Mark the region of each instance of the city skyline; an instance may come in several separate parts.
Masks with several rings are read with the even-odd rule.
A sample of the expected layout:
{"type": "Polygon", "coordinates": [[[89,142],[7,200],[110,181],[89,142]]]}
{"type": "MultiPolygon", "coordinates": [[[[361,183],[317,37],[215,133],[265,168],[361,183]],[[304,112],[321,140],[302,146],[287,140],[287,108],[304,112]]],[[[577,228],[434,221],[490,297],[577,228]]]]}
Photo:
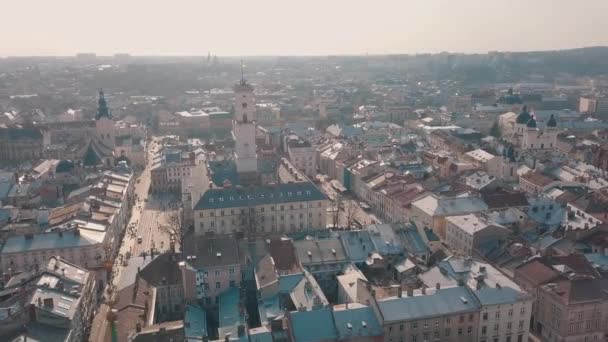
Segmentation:
{"type": "Polygon", "coordinates": [[[483,53],[490,51],[528,51],[551,50],[608,45],[608,23],[605,19],[608,3],[600,0],[556,4],[550,0],[541,0],[530,3],[522,0],[505,2],[473,0],[462,2],[439,0],[424,3],[383,0],[372,4],[361,2],[334,1],[327,3],[318,0],[296,3],[286,3],[274,0],[255,2],[229,1],[218,3],[184,1],[177,6],[151,4],[138,1],[123,3],[116,0],[108,0],[93,8],[87,4],[71,0],[63,0],[51,3],[41,3],[30,1],[10,1],[5,8],[10,15],[5,18],[5,25],[0,37],[4,43],[0,48],[0,56],[63,56],[86,52],[107,55],[126,53],[137,55],[205,55],[209,53],[225,56],[408,54],[444,52],[483,53]]]}

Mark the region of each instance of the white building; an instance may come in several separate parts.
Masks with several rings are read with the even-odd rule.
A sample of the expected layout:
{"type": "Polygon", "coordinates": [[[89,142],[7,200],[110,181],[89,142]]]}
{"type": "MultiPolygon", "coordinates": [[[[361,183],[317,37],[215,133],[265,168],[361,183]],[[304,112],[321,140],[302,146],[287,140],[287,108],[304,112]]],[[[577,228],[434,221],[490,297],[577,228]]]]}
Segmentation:
{"type": "Polygon", "coordinates": [[[429,194],[412,202],[411,218],[418,227],[429,227],[442,239],[446,239],[446,217],[450,216],[461,215],[480,212],[487,210],[487,206],[481,198],[476,197],[469,195],[464,195],[453,197],[444,197],[433,194],[429,194]]]}
{"type": "Polygon", "coordinates": [[[310,178],[314,178],[317,172],[317,167],[315,155],[315,149],[311,146],[310,142],[304,140],[299,138],[288,140],[287,145],[287,152],[290,160],[296,167],[310,178]]]}
{"type": "Polygon", "coordinates": [[[463,215],[447,217],[446,242],[454,252],[464,255],[469,256],[473,255],[473,251],[486,241],[504,238],[511,233],[508,229],[486,219],[479,214],[469,214],[463,215]]]}
{"type": "Polygon", "coordinates": [[[474,291],[474,294],[480,303],[481,307],[479,325],[479,341],[504,341],[519,342],[528,341],[529,325],[532,308],[532,297],[528,294],[520,290],[509,287],[503,287],[499,286],[484,288],[474,291]]]}
{"type": "Polygon", "coordinates": [[[544,129],[538,129],[535,118],[531,118],[527,123],[525,129],[524,128],[520,147],[525,150],[541,150],[552,149],[556,147],[558,130],[556,127],[557,125],[555,118],[551,116],[544,129]]]}
{"type": "Polygon", "coordinates": [[[232,187],[207,190],[194,207],[194,228],[197,235],[208,233],[224,234],[235,232],[243,232],[249,234],[263,233],[290,232],[322,229],[326,228],[326,212],[329,202],[325,195],[311,182],[293,183],[246,187],[232,187]]]}

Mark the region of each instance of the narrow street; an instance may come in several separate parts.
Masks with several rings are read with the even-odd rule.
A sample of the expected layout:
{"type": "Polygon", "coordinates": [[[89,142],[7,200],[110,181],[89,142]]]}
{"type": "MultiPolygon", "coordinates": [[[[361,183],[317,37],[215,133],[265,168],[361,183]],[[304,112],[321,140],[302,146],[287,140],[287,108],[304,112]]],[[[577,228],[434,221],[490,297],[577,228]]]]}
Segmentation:
{"type": "Polygon", "coordinates": [[[104,300],[98,309],[93,321],[89,340],[97,342],[109,341],[109,323],[106,318],[110,307],[106,304],[114,299],[116,294],[114,290],[118,284],[128,263],[129,258],[144,254],[149,255],[153,247],[156,254],[170,249],[172,223],[172,216],[177,216],[177,196],[168,194],[160,195],[148,195],[151,180],[150,173],[153,151],[155,144],[153,139],[147,148],[148,157],[146,167],[135,180],[136,183],[134,189],[136,200],[132,210],[132,214],[126,229],[125,235],[120,247],[119,252],[112,269],[112,283],[107,285],[104,294],[104,300]]]}

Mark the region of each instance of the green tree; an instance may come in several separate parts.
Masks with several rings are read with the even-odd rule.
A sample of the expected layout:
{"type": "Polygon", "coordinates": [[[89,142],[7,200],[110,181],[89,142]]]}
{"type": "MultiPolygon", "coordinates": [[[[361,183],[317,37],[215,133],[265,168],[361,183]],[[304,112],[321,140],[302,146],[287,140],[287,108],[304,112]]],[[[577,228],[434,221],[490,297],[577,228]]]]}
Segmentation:
{"type": "Polygon", "coordinates": [[[501,130],[498,124],[498,121],[495,121],[491,128],[490,133],[490,135],[494,137],[499,138],[501,137],[501,130]]]}

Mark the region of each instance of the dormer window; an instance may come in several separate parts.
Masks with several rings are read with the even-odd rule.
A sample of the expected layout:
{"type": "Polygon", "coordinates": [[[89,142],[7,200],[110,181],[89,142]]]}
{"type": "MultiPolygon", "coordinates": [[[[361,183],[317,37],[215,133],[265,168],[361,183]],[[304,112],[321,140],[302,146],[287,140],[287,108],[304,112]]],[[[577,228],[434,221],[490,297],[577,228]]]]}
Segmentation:
{"type": "Polygon", "coordinates": [[[245,102],[242,103],[242,108],[247,108],[247,103],[245,102]]]}

